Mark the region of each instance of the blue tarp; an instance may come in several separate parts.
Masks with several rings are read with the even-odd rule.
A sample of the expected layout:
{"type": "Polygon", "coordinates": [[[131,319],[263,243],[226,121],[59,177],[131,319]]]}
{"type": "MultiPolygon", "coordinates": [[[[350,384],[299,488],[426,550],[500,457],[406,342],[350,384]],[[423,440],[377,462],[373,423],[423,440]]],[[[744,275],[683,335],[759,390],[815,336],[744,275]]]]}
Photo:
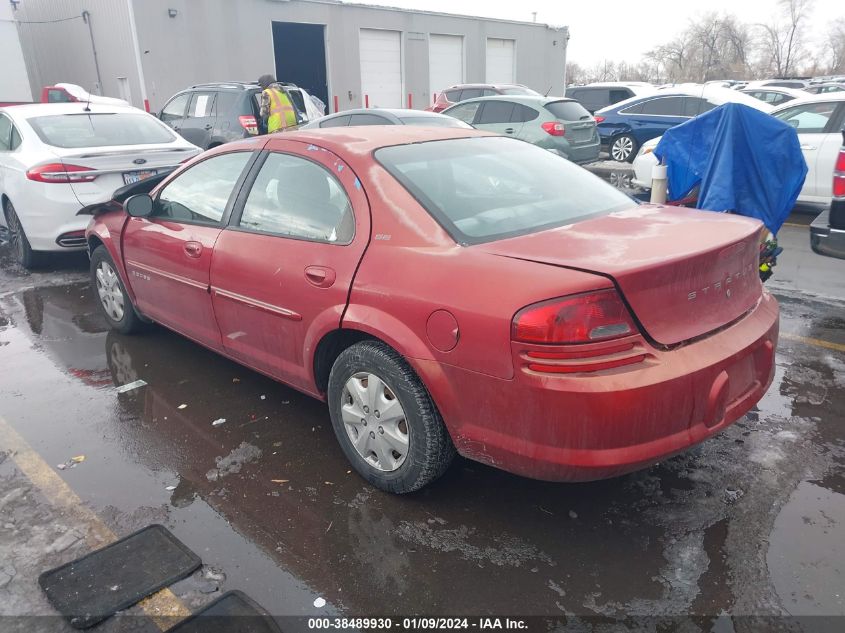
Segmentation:
{"type": "Polygon", "coordinates": [[[730,211],[762,220],[769,230],[776,233],[791,212],[802,187],[808,170],[796,132],[790,125],[756,109],[740,104],[728,103],[668,130],[654,150],[655,156],[667,165],[669,200],[679,200],[688,196],[699,185],[697,208],[716,211],[730,211]]]}

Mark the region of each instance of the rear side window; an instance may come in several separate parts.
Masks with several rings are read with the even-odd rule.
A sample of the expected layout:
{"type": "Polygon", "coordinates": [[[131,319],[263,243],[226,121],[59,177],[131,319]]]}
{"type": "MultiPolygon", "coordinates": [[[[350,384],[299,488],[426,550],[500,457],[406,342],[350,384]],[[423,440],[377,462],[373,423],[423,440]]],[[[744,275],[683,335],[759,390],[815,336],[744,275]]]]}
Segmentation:
{"type": "Polygon", "coordinates": [[[320,128],[341,127],[349,125],[350,115],[342,115],[336,117],[328,118],[320,122],[319,126],[320,128]]]}
{"type": "Polygon", "coordinates": [[[69,94],[65,91],[60,89],[49,89],[47,92],[47,103],[63,103],[72,102],[73,100],[69,94]]]}
{"type": "Polygon", "coordinates": [[[515,103],[504,101],[497,101],[491,101],[483,102],[481,111],[476,124],[497,124],[510,122],[515,103]]]}
{"type": "Polygon", "coordinates": [[[641,113],[649,115],[676,116],[688,116],[684,114],[684,99],[681,97],[664,97],[650,100],[644,103],[641,113]]]}
{"type": "Polygon", "coordinates": [[[189,100],[191,95],[188,93],[177,96],[168,102],[162,110],[160,116],[161,120],[167,122],[183,118],[189,100]]]}
{"type": "Polygon", "coordinates": [[[153,216],[172,220],[207,224],[216,224],[221,221],[233,189],[251,156],[252,152],[233,152],[212,157],[193,166],[179,175],[162,190],[156,202],[153,216]]]}
{"type": "Polygon", "coordinates": [[[716,107],[715,105],[703,99],[695,97],[688,97],[684,99],[684,116],[694,117],[709,111],[716,107]]]}
{"type": "Polygon", "coordinates": [[[480,102],[472,102],[463,104],[450,108],[445,114],[456,118],[469,124],[472,124],[476,114],[480,106],[480,102]]]}
{"type": "Polygon", "coordinates": [[[153,117],[147,114],[122,113],[96,113],[52,115],[29,118],[28,122],[42,141],[51,146],[65,148],[80,148],[168,143],[174,141],[176,137],[169,130],[153,117]]]}
{"type": "Polygon", "coordinates": [[[565,121],[575,121],[584,120],[590,117],[589,112],[579,103],[575,101],[558,101],[545,104],[545,108],[557,119],[565,121]]]}
{"type": "Polygon", "coordinates": [[[375,154],[376,158],[460,244],[481,243],[568,224],[632,206],[632,200],[619,190],[565,159],[529,143],[501,136],[491,136],[428,142],[380,148],[375,154]]]}
{"type": "Polygon", "coordinates": [[[448,90],[444,92],[446,99],[452,102],[456,102],[460,101],[460,97],[461,91],[459,90],[448,90]]]}
{"type": "Polygon", "coordinates": [[[404,117],[399,120],[405,125],[436,127],[441,127],[466,128],[471,127],[464,122],[449,116],[421,116],[417,117],[404,117]]]}
{"type": "Polygon", "coordinates": [[[216,93],[216,113],[220,116],[232,117],[253,115],[252,108],[248,100],[243,98],[245,93],[228,91],[221,91],[216,93]]]}
{"type": "Polygon", "coordinates": [[[465,100],[473,98],[482,97],[482,89],[471,88],[467,88],[462,90],[460,100],[465,100]]]}
{"type": "Polygon", "coordinates": [[[611,89],[609,92],[609,104],[614,104],[629,98],[633,96],[633,93],[628,89],[611,89]]]}
{"type": "Polygon", "coordinates": [[[242,228],[277,235],[323,242],[342,244],[349,244],[354,236],[354,218],[350,200],[340,184],[329,171],[322,166],[300,157],[279,153],[271,153],[264,162],[246,201],[239,224],[242,228]]]}
{"type": "Polygon", "coordinates": [[[215,93],[211,92],[199,92],[194,94],[192,98],[186,114],[186,119],[197,118],[206,118],[215,116],[215,93]]]}
{"type": "Polygon", "coordinates": [[[499,94],[500,93],[495,90],[491,89],[483,89],[482,92],[482,96],[495,96],[499,94]]]}
{"type": "Polygon", "coordinates": [[[517,123],[535,120],[539,116],[539,112],[533,108],[520,104],[516,104],[510,121],[517,123]]]}
{"type": "Polygon", "coordinates": [[[348,126],[360,126],[383,125],[392,125],[393,123],[387,119],[378,115],[368,114],[352,114],[348,126]]]}

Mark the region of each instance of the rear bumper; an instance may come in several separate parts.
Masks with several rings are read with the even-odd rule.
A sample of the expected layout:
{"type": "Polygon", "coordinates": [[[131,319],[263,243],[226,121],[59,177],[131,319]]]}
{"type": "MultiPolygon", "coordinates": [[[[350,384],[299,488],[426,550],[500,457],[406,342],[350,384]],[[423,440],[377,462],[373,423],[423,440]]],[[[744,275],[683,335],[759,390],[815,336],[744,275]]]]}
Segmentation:
{"type": "Polygon", "coordinates": [[[718,433],[751,409],[767,391],[774,374],[774,356],[778,334],[778,307],[775,299],[766,293],[752,312],[730,327],[701,341],[665,352],[648,346],[649,360],[639,364],[587,374],[554,375],[539,373],[517,364],[514,380],[500,380],[441,364],[425,377],[442,413],[459,452],[465,456],[523,476],[554,481],[585,481],[606,478],[641,469],[682,451],[718,433]]]}
{"type": "Polygon", "coordinates": [[[845,230],[831,228],[829,223],[830,209],[824,209],[813,222],[810,227],[810,241],[812,250],[818,254],[845,259],[845,230]]]}
{"type": "Polygon", "coordinates": [[[84,232],[90,220],[90,216],[76,216],[81,206],[68,185],[54,184],[34,184],[11,199],[31,247],[34,251],[72,251],[85,249],[84,240],[70,239],[67,234],[77,234],[84,239],[84,232]],[[64,244],[73,244],[68,247],[58,243],[59,237],[64,244]]]}

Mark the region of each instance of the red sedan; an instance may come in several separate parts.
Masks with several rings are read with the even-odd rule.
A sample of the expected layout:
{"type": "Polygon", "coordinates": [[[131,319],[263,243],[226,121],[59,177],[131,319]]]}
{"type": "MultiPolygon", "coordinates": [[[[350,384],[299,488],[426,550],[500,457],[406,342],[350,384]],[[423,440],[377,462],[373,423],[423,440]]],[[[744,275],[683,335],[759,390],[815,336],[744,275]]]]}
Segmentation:
{"type": "Polygon", "coordinates": [[[88,228],[92,280],[111,327],[128,334],[152,320],[247,366],[327,402],[337,439],[354,468],[374,485],[397,494],[417,490],[444,473],[455,453],[532,478],[572,482],[610,477],[651,465],[714,435],[751,409],[772,383],[779,308],[756,274],[761,223],[737,216],[637,203],[585,170],[529,143],[470,130],[383,126],[293,132],[224,145],[191,160],[150,190],[101,209],[88,228]]]}

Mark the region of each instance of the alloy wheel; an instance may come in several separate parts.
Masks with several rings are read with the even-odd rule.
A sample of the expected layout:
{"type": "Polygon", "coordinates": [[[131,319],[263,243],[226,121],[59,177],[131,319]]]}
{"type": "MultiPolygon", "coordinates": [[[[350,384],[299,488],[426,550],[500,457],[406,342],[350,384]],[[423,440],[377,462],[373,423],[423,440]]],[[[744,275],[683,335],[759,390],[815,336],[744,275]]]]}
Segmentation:
{"type": "Polygon", "coordinates": [[[24,261],[25,257],[25,247],[21,224],[13,208],[7,208],[7,221],[10,238],[10,242],[18,262],[24,261]]]}
{"type": "Polygon", "coordinates": [[[368,372],[359,372],[349,378],[342,391],[341,416],[348,438],[359,455],[371,466],[380,471],[391,472],[400,468],[405,461],[409,451],[410,439],[410,428],[406,419],[404,410],[395,393],[380,377],[368,372]]]}
{"type": "Polygon", "coordinates": [[[633,150],[633,140],[627,136],[623,136],[615,139],[611,147],[610,154],[612,159],[621,162],[626,162],[633,150]]]}
{"type": "Polygon", "coordinates": [[[122,290],[120,284],[119,278],[114,269],[107,261],[100,261],[96,271],[96,281],[97,291],[102,305],[107,315],[116,322],[120,322],[123,318],[124,314],[124,299],[122,290]]]}

